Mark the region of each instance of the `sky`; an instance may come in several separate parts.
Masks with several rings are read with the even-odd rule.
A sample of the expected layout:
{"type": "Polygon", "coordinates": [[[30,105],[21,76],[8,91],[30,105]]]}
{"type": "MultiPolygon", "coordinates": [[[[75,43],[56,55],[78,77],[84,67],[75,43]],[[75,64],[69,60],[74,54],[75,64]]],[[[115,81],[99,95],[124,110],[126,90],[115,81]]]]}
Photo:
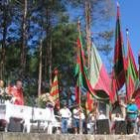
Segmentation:
{"type": "MultiPolygon", "coordinates": [[[[116,5],[117,1],[118,1],[120,6],[121,22],[121,26],[123,34],[124,43],[125,49],[126,47],[126,28],[130,29],[129,30],[129,37],[131,45],[132,50],[135,58],[136,63],[138,66],[138,53],[140,50],[140,0],[113,0],[115,5],[116,5]]],[[[113,25],[111,21],[111,23],[112,29],[113,27],[115,31],[116,17],[116,13],[113,20],[113,25]]],[[[115,43],[115,39],[113,39],[112,46],[112,47],[116,46],[114,45],[115,43]]],[[[114,60],[114,52],[112,52],[112,57],[114,60]]],[[[76,15],[75,11],[73,14],[76,15]]]]}
{"type": "Polygon", "coordinates": [[[138,53],[140,50],[140,0],[119,0],[120,7],[121,19],[121,25],[123,33],[124,43],[126,48],[126,36],[125,29],[128,28],[129,30],[129,37],[131,44],[132,51],[133,51],[136,62],[138,65],[138,53]]]}

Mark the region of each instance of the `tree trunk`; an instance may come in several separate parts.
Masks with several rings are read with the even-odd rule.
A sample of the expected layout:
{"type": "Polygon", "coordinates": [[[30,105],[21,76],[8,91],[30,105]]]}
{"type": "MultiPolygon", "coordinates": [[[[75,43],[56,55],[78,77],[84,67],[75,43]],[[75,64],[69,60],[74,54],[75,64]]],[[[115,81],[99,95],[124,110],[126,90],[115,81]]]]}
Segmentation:
{"type": "Polygon", "coordinates": [[[91,55],[90,54],[92,42],[91,44],[91,33],[90,29],[91,19],[91,4],[89,0],[85,0],[85,17],[86,21],[85,19],[86,23],[86,39],[87,43],[86,41],[87,47],[87,55],[88,53],[87,61],[87,65],[89,69],[90,61],[90,57],[91,55]]]}
{"type": "Polygon", "coordinates": [[[6,42],[7,28],[7,21],[8,13],[7,15],[8,11],[8,5],[4,5],[3,8],[3,36],[2,43],[1,54],[1,58],[0,62],[1,60],[0,67],[0,78],[3,79],[4,79],[5,71],[5,56],[6,58],[5,54],[6,46],[6,42]]]}
{"type": "Polygon", "coordinates": [[[22,40],[21,53],[21,71],[20,75],[23,77],[25,73],[26,61],[26,37],[27,39],[26,32],[27,34],[26,30],[26,26],[27,14],[27,0],[24,0],[24,11],[23,16],[22,31],[22,38],[21,42],[22,40]]]}
{"type": "Polygon", "coordinates": [[[47,42],[46,48],[45,53],[46,51],[45,60],[45,72],[46,80],[48,77],[49,81],[49,88],[51,86],[52,82],[52,44],[51,29],[51,23],[50,18],[51,18],[50,14],[50,10],[49,5],[46,9],[47,24],[46,30],[47,36],[46,38],[47,42]],[[47,72],[48,70],[48,74],[47,72]]]}
{"type": "Polygon", "coordinates": [[[44,60],[44,79],[42,80],[46,81],[47,77],[47,72],[48,60],[47,53],[48,55],[48,51],[47,47],[48,49],[47,45],[48,47],[48,42],[47,41],[45,47],[44,45],[45,49],[44,58],[43,56],[44,60]]]}
{"type": "Polygon", "coordinates": [[[49,53],[49,84],[51,88],[52,82],[52,38],[50,36],[50,40],[49,53]]]}
{"type": "Polygon", "coordinates": [[[42,40],[41,40],[39,48],[39,67],[38,80],[38,98],[41,94],[41,88],[42,74],[42,40]]]}

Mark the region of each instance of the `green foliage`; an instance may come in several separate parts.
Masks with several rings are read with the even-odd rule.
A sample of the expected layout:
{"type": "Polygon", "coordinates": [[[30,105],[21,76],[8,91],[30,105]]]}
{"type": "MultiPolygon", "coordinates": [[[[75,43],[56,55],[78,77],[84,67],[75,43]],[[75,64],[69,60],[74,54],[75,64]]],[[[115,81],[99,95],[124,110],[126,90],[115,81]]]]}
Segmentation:
{"type": "Polygon", "coordinates": [[[60,24],[54,28],[54,31],[52,35],[53,45],[53,57],[54,55],[53,60],[54,64],[58,67],[60,66],[60,64],[66,65],[68,64],[72,65],[74,64],[75,46],[77,35],[76,30],[76,26],[73,24],[62,24],[64,23],[60,24]]]}
{"type": "Polygon", "coordinates": [[[53,69],[57,67],[59,71],[59,80],[60,84],[64,83],[68,83],[65,85],[70,86],[73,82],[73,69],[75,65],[76,57],[75,58],[76,50],[76,37],[77,39],[76,25],[74,24],[69,24],[67,21],[66,23],[66,19],[61,21],[63,22],[59,24],[53,28],[52,35],[52,65],[53,69]]]}
{"type": "MultiPolygon", "coordinates": [[[[60,89],[67,90],[70,86],[74,86],[74,70],[76,59],[76,50],[77,28],[77,23],[73,19],[77,21],[77,17],[82,16],[82,25],[85,25],[85,21],[83,20],[84,10],[84,2],[86,1],[80,0],[28,0],[27,9],[28,12],[26,22],[26,38],[25,42],[26,46],[26,66],[25,75],[22,79],[24,84],[24,94],[26,97],[27,104],[32,104],[30,97],[37,96],[38,79],[39,63],[39,51],[38,47],[40,44],[40,40],[43,39],[43,63],[42,78],[43,76],[42,85],[42,90],[49,91],[49,85],[48,87],[49,80],[50,54],[50,45],[52,48],[52,70],[57,67],[59,71],[59,75],[60,89]],[[79,8],[82,12],[82,13],[75,11],[79,8]]],[[[20,63],[22,32],[24,0],[10,0],[8,7],[8,17],[7,19],[8,23],[6,39],[6,60],[5,65],[6,69],[5,74],[5,78],[4,80],[8,83],[16,80],[20,78],[19,74],[20,70],[20,63]]],[[[91,9],[92,25],[96,25],[94,21],[102,23],[101,20],[106,21],[112,17],[112,9],[110,0],[105,1],[103,0],[95,0],[91,2],[91,9]]],[[[98,41],[103,43],[103,46],[99,49],[104,51],[105,53],[109,54],[111,50],[110,44],[112,36],[112,31],[107,30],[107,31],[98,34],[98,41]]],[[[2,25],[3,18],[0,14],[1,21],[0,23],[2,27],[2,25]]],[[[2,36],[2,28],[0,30],[0,36],[2,36]]],[[[84,31],[84,27],[82,30],[84,31]]],[[[0,42],[2,42],[1,38],[0,42]]]]}

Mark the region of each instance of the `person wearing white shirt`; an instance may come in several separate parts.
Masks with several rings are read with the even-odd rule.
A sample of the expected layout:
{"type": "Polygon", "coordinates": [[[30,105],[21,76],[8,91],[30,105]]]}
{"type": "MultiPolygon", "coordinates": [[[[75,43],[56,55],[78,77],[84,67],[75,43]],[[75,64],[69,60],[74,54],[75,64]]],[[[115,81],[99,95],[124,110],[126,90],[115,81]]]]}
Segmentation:
{"type": "Polygon", "coordinates": [[[64,106],[62,109],[61,108],[59,112],[61,116],[61,132],[63,133],[67,133],[68,127],[68,121],[71,116],[71,112],[67,107],[65,103],[64,106]]]}
{"type": "Polygon", "coordinates": [[[80,124],[80,116],[81,118],[81,124],[83,128],[83,121],[85,118],[85,117],[84,113],[83,113],[81,108],[78,106],[73,110],[73,115],[74,121],[73,119],[74,123],[73,125],[74,125],[75,134],[77,134],[79,132],[80,124]]]}
{"type": "Polygon", "coordinates": [[[89,114],[89,121],[87,125],[87,126],[89,130],[90,135],[91,134],[95,134],[96,126],[96,122],[97,116],[96,112],[93,112],[89,114]]]}
{"type": "Polygon", "coordinates": [[[106,116],[104,115],[102,110],[101,110],[98,117],[98,120],[106,119],[106,116]]]}

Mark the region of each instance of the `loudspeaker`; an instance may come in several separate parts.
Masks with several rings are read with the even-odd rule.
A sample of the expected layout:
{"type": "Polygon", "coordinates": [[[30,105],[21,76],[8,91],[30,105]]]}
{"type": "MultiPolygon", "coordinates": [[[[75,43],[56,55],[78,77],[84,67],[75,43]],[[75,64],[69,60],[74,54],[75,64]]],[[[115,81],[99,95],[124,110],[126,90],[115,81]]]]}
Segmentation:
{"type": "Polygon", "coordinates": [[[105,119],[101,120],[97,120],[96,124],[97,126],[97,134],[110,134],[109,120],[108,119],[105,119]]]}
{"type": "Polygon", "coordinates": [[[8,125],[8,131],[11,132],[22,132],[23,130],[23,124],[19,123],[21,122],[21,119],[11,118],[10,119],[10,123],[8,125]]]}
{"type": "Polygon", "coordinates": [[[124,121],[115,121],[115,134],[126,134],[127,133],[126,128],[126,122],[124,121]]]}

